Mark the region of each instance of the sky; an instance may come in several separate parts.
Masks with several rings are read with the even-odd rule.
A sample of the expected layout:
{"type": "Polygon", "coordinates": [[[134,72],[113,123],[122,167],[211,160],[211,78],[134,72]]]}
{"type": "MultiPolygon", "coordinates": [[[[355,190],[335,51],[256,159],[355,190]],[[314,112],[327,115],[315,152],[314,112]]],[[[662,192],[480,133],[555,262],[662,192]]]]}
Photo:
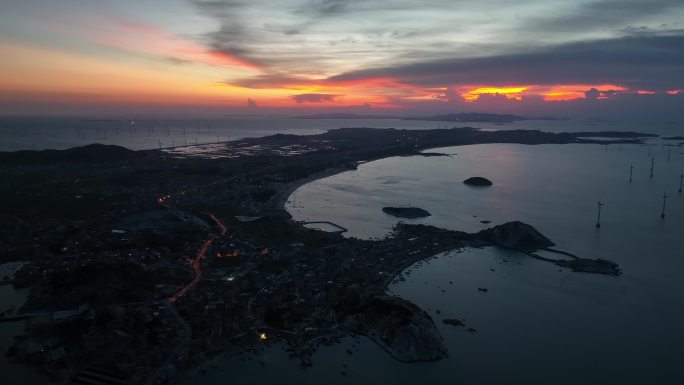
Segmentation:
{"type": "Polygon", "coordinates": [[[625,115],[657,116],[668,119],[684,118],[684,0],[490,0],[468,1],[426,0],[114,0],[0,0],[0,114],[77,114],[137,112],[166,113],[182,111],[255,114],[341,112],[403,115],[471,111],[530,114],[606,116],[625,115]]]}

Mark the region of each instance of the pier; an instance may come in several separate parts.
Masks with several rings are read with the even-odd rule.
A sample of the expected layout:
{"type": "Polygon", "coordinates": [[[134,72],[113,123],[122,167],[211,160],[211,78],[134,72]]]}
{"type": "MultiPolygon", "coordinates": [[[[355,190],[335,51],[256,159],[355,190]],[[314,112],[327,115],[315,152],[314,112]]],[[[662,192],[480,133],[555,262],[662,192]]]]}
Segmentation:
{"type": "MultiPolygon", "coordinates": [[[[323,224],[331,226],[338,229],[338,230],[333,231],[329,231],[329,232],[338,233],[344,233],[348,231],[348,229],[344,227],[328,221],[315,221],[311,222],[306,222],[302,223],[306,226],[309,225],[323,224]]],[[[318,229],[324,231],[326,230],[320,229],[318,229]]],[[[308,227],[311,228],[313,227],[308,227]]]]}

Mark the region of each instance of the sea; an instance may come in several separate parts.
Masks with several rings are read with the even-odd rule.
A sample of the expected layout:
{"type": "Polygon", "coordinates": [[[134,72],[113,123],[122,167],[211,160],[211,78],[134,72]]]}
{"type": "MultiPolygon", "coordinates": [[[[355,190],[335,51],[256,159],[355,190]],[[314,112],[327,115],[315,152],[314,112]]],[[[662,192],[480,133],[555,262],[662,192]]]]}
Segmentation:
{"type": "MultiPolygon", "coordinates": [[[[472,384],[552,384],[681,384],[684,379],[684,194],[679,191],[684,165],[684,149],[677,140],[652,139],[645,145],[621,144],[599,145],[579,144],[551,145],[489,144],[429,149],[447,156],[392,157],[363,163],[357,169],[314,181],[295,190],[285,206],[297,221],[328,221],[349,229],[345,236],[366,239],[389,237],[398,219],[382,212],[382,206],[420,207],[431,212],[431,217],[403,220],[473,233],[514,219],[529,223],[557,244],[556,248],[587,258],[603,258],[619,263],[623,274],[617,277],[574,272],[522,254],[493,247],[463,249],[442,253],[408,268],[387,290],[412,302],[429,312],[446,343],[450,357],[433,363],[399,363],[365,337],[350,337],[333,346],[319,348],[313,357],[313,367],[304,370],[288,357],[282,346],[266,344],[260,352],[221,358],[194,373],[187,383],[208,384],[472,384]],[[495,184],[486,188],[466,186],[461,181],[472,176],[485,176],[495,184]],[[446,317],[464,320],[465,328],[443,324],[446,317]],[[599,201],[601,205],[601,228],[597,228],[599,201]]],[[[612,121],[595,119],[520,122],[511,124],[455,123],[394,120],[361,120],[230,117],[225,119],[172,121],[148,120],[94,122],[64,118],[59,124],[38,118],[39,126],[24,120],[0,119],[1,150],[64,148],[96,142],[120,145],[134,149],[166,147],[168,141],[189,140],[192,129],[198,143],[282,133],[313,134],[340,127],[361,127],[430,129],[467,125],[489,130],[534,129],[556,132],[599,131],[636,131],[669,136],[684,135],[684,124],[673,122],[612,121]]],[[[20,305],[27,293],[0,285],[0,305],[20,305]]],[[[0,324],[0,348],[5,349],[21,324],[0,324]]],[[[15,373],[20,383],[36,373],[3,361],[3,372],[15,373]]]]}
{"type": "MultiPolygon", "coordinates": [[[[679,190],[684,162],[684,148],[653,143],[649,145],[545,145],[489,144],[431,149],[449,157],[404,157],[388,158],[363,164],[357,169],[307,184],[293,193],[286,206],[296,221],[329,221],[349,229],[345,236],[369,239],[389,236],[398,219],[382,212],[384,206],[412,206],[428,210],[433,215],[423,219],[403,220],[408,223],[422,223],[455,230],[475,232],[516,219],[532,225],[557,244],[556,248],[587,258],[604,258],[620,264],[623,274],[618,277],[573,272],[523,254],[493,247],[447,252],[409,268],[404,280],[391,284],[389,292],[409,300],[428,311],[445,339],[450,355],[446,360],[424,364],[398,364],[380,357],[386,354],[375,346],[359,355],[339,356],[350,369],[334,383],[527,384],[681,384],[684,373],[684,334],[681,327],[684,322],[684,195],[679,190]],[[472,176],[485,176],[495,183],[489,188],[465,186],[461,181],[472,176]],[[447,318],[465,319],[466,327],[454,327],[441,322],[447,318]],[[601,228],[596,228],[599,200],[601,205],[601,228]],[[651,178],[651,158],[654,170],[651,178]]],[[[308,374],[297,379],[297,383],[317,384],[308,374]]]]}
{"type": "Polygon", "coordinates": [[[427,129],[469,126],[489,130],[528,129],[555,132],[602,131],[606,130],[635,131],[673,136],[684,131],[684,122],[661,120],[631,120],[625,121],[594,118],[547,120],[529,120],[512,123],[463,123],[394,119],[312,119],[282,116],[237,116],[215,117],[184,116],[180,117],[119,116],[106,118],[98,117],[0,117],[0,151],[63,149],[97,143],[123,146],[133,150],[165,148],[230,141],[245,138],[281,134],[311,135],[342,127],[361,127],[411,129],[427,129]]]}

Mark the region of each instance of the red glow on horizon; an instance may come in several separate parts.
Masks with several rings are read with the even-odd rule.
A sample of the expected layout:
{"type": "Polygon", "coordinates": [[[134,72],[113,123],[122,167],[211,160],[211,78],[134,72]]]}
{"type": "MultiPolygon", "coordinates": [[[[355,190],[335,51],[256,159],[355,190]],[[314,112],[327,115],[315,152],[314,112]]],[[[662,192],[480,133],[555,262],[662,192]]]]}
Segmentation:
{"type": "Polygon", "coordinates": [[[480,99],[481,95],[502,95],[511,100],[521,101],[526,97],[536,97],[548,102],[567,101],[582,99],[586,99],[586,92],[592,89],[596,89],[600,93],[597,99],[606,99],[617,93],[628,91],[628,88],[612,84],[559,84],[555,85],[536,85],[495,87],[483,85],[475,85],[462,89],[461,95],[466,102],[474,102],[480,99]]]}
{"type": "Polygon", "coordinates": [[[468,102],[472,102],[478,100],[481,95],[502,95],[506,96],[506,98],[514,100],[522,100],[522,93],[530,87],[524,86],[522,87],[479,87],[475,89],[470,90],[462,94],[463,98],[468,102]]]}
{"type": "Polygon", "coordinates": [[[586,98],[586,92],[592,89],[597,90],[600,94],[598,99],[607,99],[611,95],[629,90],[625,87],[612,84],[573,84],[571,85],[555,85],[539,91],[539,95],[543,96],[543,99],[548,102],[555,101],[568,101],[582,99],[586,98]]]}

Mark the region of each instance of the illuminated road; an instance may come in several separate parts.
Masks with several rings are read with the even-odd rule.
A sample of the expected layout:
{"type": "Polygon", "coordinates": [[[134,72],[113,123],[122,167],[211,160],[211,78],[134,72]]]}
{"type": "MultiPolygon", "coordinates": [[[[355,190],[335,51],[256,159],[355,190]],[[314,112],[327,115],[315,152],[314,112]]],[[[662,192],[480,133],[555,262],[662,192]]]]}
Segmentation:
{"type": "MultiPolygon", "coordinates": [[[[216,237],[216,234],[212,234],[204,241],[197,254],[190,262],[195,274],[195,276],[192,281],[187,284],[177,293],[169,298],[169,301],[174,302],[183,297],[199,283],[202,277],[202,260],[206,258],[206,252],[216,237]]],[[[220,229],[220,235],[225,235],[227,232],[227,228],[224,223],[213,214],[206,212],[205,214],[209,216],[216,224],[220,229]]]]}
{"type": "MultiPolygon", "coordinates": [[[[179,291],[167,299],[172,303],[183,297],[191,290],[196,287],[202,278],[202,260],[206,258],[206,254],[207,250],[211,245],[217,235],[215,234],[211,234],[203,243],[195,257],[188,261],[191,266],[192,266],[195,276],[192,281],[187,284],[179,291]]],[[[213,220],[220,230],[219,235],[225,235],[227,232],[227,226],[211,212],[203,212],[213,220]]],[[[170,196],[166,195],[158,199],[158,203],[163,206],[169,208],[173,208],[168,202],[170,196]]]]}
{"type": "MultiPolygon", "coordinates": [[[[217,236],[216,234],[211,234],[203,243],[195,257],[189,261],[194,271],[195,277],[179,291],[168,299],[167,307],[172,315],[177,319],[184,329],[183,338],[162,363],[146,381],[147,385],[157,384],[162,375],[164,369],[168,367],[173,361],[173,360],[183,356],[191,341],[192,331],[190,326],[180,315],[175,307],[174,302],[186,295],[191,290],[198,285],[202,277],[202,261],[206,256],[206,252],[209,247],[217,236]]],[[[211,218],[220,229],[219,235],[225,235],[228,229],[226,225],[212,213],[207,212],[203,213],[211,218]]],[[[158,203],[167,208],[173,208],[169,202],[170,196],[166,195],[158,199],[158,203]]]]}

